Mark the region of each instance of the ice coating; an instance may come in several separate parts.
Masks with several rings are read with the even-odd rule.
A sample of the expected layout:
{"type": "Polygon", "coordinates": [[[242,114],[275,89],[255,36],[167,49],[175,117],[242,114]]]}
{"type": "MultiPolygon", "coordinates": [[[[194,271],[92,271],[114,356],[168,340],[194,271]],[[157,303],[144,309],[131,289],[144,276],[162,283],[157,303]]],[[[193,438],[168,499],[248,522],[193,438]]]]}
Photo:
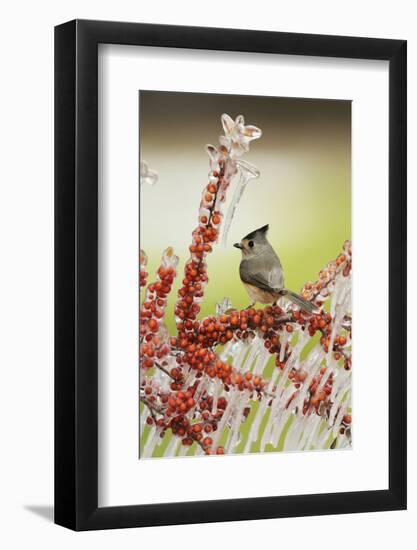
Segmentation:
{"type": "MultiPolygon", "coordinates": [[[[168,294],[170,293],[173,282],[176,275],[176,267],[179,259],[174,253],[172,247],[168,247],[164,252],[161,259],[161,264],[156,275],[156,280],[147,287],[144,300],[140,310],[140,360],[141,368],[146,370],[152,368],[165,356],[169,353],[169,335],[164,320],[168,294]]],[[[140,265],[142,274],[142,265],[146,265],[147,259],[145,252],[141,251],[140,256],[141,263],[140,265]]]]}
{"type": "Polygon", "coordinates": [[[237,207],[242,197],[246,187],[250,180],[259,178],[260,172],[256,167],[244,161],[239,159],[236,163],[239,176],[231,202],[229,205],[226,215],[222,232],[222,244],[226,246],[229,232],[237,207]]]}
{"type": "Polygon", "coordinates": [[[140,184],[143,185],[143,184],[154,185],[157,183],[158,179],[158,174],[155,170],[150,169],[146,161],[140,161],[140,184]]]}
{"type": "Polygon", "coordinates": [[[223,301],[220,303],[216,304],[216,315],[219,316],[225,313],[232,308],[232,304],[231,300],[227,297],[224,297],[223,301]]]}
{"type": "Polygon", "coordinates": [[[254,126],[245,126],[243,115],[238,115],[234,121],[229,115],[223,113],[221,120],[225,134],[219,138],[220,146],[206,145],[206,149],[209,159],[209,166],[208,181],[202,193],[198,215],[198,225],[192,233],[192,242],[189,248],[191,255],[186,264],[184,283],[177,294],[179,298],[175,311],[177,323],[184,325],[186,319],[194,320],[200,311],[199,303],[203,300],[205,287],[208,281],[206,257],[213,251],[213,247],[218,241],[221,228],[225,226],[226,232],[222,234],[225,241],[235,211],[244,189],[249,180],[259,176],[257,168],[244,161],[234,158],[249,150],[250,141],[261,137],[261,131],[254,126]],[[231,206],[224,222],[222,208],[232,181],[239,172],[240,176],[231,206]]]}
{"type": "Polygon", "coordinates": [[[218,149],[212,145],[207,145],[206,150],[209,156],[210,166],[209,180],[216,184],[219,180],[215,177],[223,165],[223,177],[221,181],[221,190],[216,200],[215,209],[221,210],[221,203],[225,201],[222,196],[230,185],[236,180],[235,187],[232,199],[228,207],[224,223],[222,229],[222,243],[226,246],[228,233],[237,207],[247,184],[250,180],[259,178],[260,173],[257,167],[239,158],[243,154],[248,152],[250,142],[261,137],[262,133],[260,129],[251,125],[245,125],[243,115],[238,115],[234,121],[228,114],[223,114],[221,118],[224,134],[219,137],[220,148],[218,149]]]}
{"type": "Polygon", "coordinates": [[[167,269],[171,268],[175,270],[177,266],[179,259],[179,257],[174,254],[174,251],[172,247],[168,247],[164,252],[162,256],[161,263],[162,266],[167,269]]]}
{"type": "Polygon", "coordinates": [[[145,286],[146,286],[147,281],[148,273],[146,270],[148,259],[146,254],[141,248],[140,253],[139,261],[140,269],[140,286],[141,288],[145,286]]]}
{"type": "MultiPolygon", "coordinates": [[[[328,278],[322,275],[316,283],[310,283],[316,290],[332,283],[340,291],[327,294],[331,310],[340,311],[336,318],[330,320],[325,312],[305,319],[299,311],[285,312],[277,306],[263,310],[234,311],[229,300],[225,298],[215,316],[204,319],[200,326],[206,327],[206,332],[216,328],[215,323],[225,323],[233,333],[232,339],[226,341],[221,354],[206,362],[208,377],[199,378],[188,369],[188,388],[192,388],[190,409],[184,402],[187,392],[174,391],[176,407],[179,394],[183,399],[179,404],[185,411],[181,416],[187,430],[197,425],[199,430],[184,438],[186,442],[179,446],[169,445],[169,450],[184,456],[202,429],[203,435],[194,453],[217,454],[217,448],[221,453],[251,452],[257,443],[261,451],[277,447],[282,439],[282,449],[287,451],[349,447],[351,439],[350,389],[351,375],[350,364],[350,332],[337,321],[351,315],[350,293],[351,277],[349,266],[351,262],[350,244],[347,255],[345,251],[330,266],[337,266],[328,278]],[[313,329],[322,331],[324,337],[318,341],[305,359],[300,357],[313,329]],[[251,424],[246,440],[242,443],[240,427],[248,420],[252,402],[260,401],[256,413],[250,418],[251,424]],[[263,374],[273,356],[278,369],[268,381],[263,374]],[[333,332],[333,354],[330,360],[326,345],[333,332]],[[266,414],[268,418],[259,441],[259,431],[266,414]],[[204,403],[210,403],[209,408],[199,409],[204,403]],[[241,326],[248,326],[247,333],[241,331],[241,326]],[[265,324],[271,327],[265,334],[265,324]],[[287,323],[291,316],[295,322],[287,323]],[[338,331],[332,325],[338,323],[338,331]],[[209,446],[201,443],[208,440],[209,446]],[[335,361],[336,353],[341,356],[335,361]],[[223,443],[219,448],[220,437],[223,443]],[[299,339],[294,343],[296,334],[299,339]]],[[[146,445],[146,456],[151,456],[161,441],[152,431],[150,447],[146,445]]],[[[159,372],[158,376],[170,381],[169,375],[159,372]]],[[[159,433],[165,434],[161,419],[159,433]]],[[[318,294],[316,299],[321,300],[322,295],[318,294]]],[[[173,387],[171,383],[163,387],[173,387]]],[[[164,456],[172,456],[166,451],[164,456]]]]}
{"type": "Polygon", "coordinates": [[[294,450],[346,448],[351,445],[351,277],[352,255],[351,243],[346,240],[340,255],[320,271],[317,281],[305,284],[300,293],[317,306],[318,314],[309,314],[292,305],[236,310],[227,297],[217,304],[215,314],[199,319],[200,309],[208,279],[208,257],[220,237],[224,243],[237,206],[248,181],[259,176],[259,170],[239,157],[248,150],[250,142],[262,134],[255,126],[246,126],[241,114],[234,120],[227,115],[222,115],[223,132],[219,148],[208,144],[209,171],[198,210],[198,223],[194,229],[175,308],[176,333],[170,336],[165,323],[166,305],[175,278],[178,260],[170,246],[164,253],[155,280],[147,284],[147,257],[143,250],[140,254],[141,286],[147,287],[140,312],[141,420],[142,457],[152,457],[163,452],[163,456],[206,455],[275,450],[294,450]],[[223,209],[227,194],[236,181],[232,199],[225,215],[223,209]],[[250,425],[243,439],[242,426],[250,425]],[[308,344],[310,348],[307,355],[302,355],[308,344]],[[329,301],[328,313],[322,308],[329,301]]]}
{"type": "Polygon", "coordinates": [[[244,153],[249,151],[249,144],[252,140],[259,139],[263,132],[255,126],[247,125],[245,127],[243,115],[238,115],[234,121],[228,114],[224,113],[221,118],[224,134],[219,137],[220,144],[228,149],[231,157],[236,157],[240,156],[244,153]]]}

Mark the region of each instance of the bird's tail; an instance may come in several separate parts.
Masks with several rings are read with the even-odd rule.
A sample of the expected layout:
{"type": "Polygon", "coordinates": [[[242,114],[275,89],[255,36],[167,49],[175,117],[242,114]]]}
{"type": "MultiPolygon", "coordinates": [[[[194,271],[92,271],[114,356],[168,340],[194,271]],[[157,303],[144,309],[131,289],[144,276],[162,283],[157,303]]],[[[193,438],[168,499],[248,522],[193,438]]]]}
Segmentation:
{"type": "Polygon", "coordinates": [[[314,304],[312,302],[308,301],[298,294],[292,291],[287,289],[283,289],[280,293],[281,295],[286,297],[302,309],[310,313],[318,313],[318,307],[314,304]]]}

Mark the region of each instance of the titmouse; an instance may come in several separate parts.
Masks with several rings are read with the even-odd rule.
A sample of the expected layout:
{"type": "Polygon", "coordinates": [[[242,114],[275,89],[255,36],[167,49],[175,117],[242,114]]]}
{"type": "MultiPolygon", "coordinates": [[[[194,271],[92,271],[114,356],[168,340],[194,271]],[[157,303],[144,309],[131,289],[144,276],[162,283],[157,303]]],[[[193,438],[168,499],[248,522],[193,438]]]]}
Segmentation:
{"type": "Polygon", "coordinates": [[[251,307],[257,302],[264,304],[275,303],[280,297],[284,296],[290,300],[306,312],[313,313],[318,309],[315,305],[296,293],[284,288],[284,276],[281,263],[271,244],[268,242],[266,234],[270,226],[266,225],[244,236],[240,243],[235,243],[233,246],[241,250],[242,256],[240,267],[240,277],[252,301],[251,307]]]}

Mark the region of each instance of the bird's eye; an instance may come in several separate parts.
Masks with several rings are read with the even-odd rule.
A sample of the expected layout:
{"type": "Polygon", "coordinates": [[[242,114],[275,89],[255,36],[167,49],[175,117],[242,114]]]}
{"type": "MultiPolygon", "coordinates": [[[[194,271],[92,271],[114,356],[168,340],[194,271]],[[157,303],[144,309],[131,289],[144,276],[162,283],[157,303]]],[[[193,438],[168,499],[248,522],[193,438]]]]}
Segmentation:
{"type": "Polygon", "coordinates": [[[254,243],[253,241],[249,241],[248,244],[248,245],[251,249],[252,247],[253,249],[254,243]]]}

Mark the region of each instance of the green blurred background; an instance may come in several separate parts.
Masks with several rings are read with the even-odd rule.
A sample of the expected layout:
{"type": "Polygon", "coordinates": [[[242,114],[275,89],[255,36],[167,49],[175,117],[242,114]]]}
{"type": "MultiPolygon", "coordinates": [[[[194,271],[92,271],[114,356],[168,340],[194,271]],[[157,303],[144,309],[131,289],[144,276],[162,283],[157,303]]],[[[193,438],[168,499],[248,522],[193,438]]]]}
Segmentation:
{"type": "Polygon", "coordinates": [[[254,229],[269,223],[269,239],[280,257],[284,270],[287,288],[298,291],[307,280],[315,280],[320,269],[338,254],[345,239],[351,236],[351,101],[142,91],[139,95],[140,111],[140,158],[159,174],[159,181],[155,186],[142,185],[140,199],[140,244],[149,256],[148,270],[151,278],[159,265],[161,254],[166,247],[172,246],[179,257],[179,275],[169,300],[167,323],[171,333],[175,330],[173,309],[185,262],[189,256],[188,247],[191,241],[191,232],[196,226],[201,192],[207,182],[208,158],[203,146],[208,143],[218,146],[218,137],[222,132],[220,117],[224,111],[234,118],[239,114],[244,114],[246,123],[258,126],[264,132],[261,138],[252,142],[250,152],[242,157],[257,166],[261,173],[260,178],[249,183],[236,212],[230,231],[227,246],[217,245],[208,258],[209,280],[200,316],[214,313],[216,303],[228,296],[236,308],[246,307],[250,301],[237,275],[241,253],[231,245],[254,229]]]}

